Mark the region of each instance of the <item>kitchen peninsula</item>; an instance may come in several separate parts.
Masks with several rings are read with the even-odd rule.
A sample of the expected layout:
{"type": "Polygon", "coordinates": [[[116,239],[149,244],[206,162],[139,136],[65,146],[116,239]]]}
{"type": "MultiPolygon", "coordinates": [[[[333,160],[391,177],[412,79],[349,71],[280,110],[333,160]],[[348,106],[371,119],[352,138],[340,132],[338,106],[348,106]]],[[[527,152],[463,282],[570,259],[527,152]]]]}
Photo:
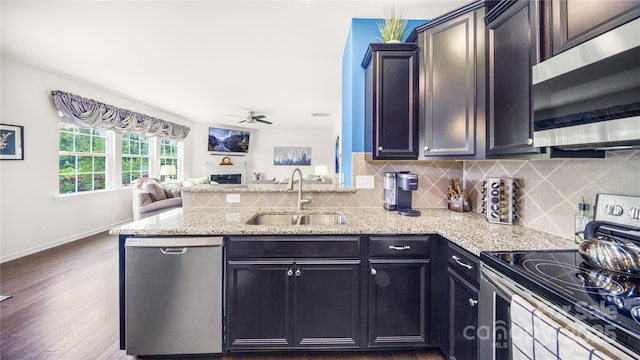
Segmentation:
{"type": "MultiPolygon", "coordinates": [[[[182,187],[179,189],[183,192],[192,193],[231,193],[235,192],[242,193],[248,193],[252,192],[263,193],[286,193],[291,191],[287,189],[287,183],[274,183],[236,184],[202,184],[186,187],[182,187]]],[[[321,184],[308,183],[304,182],[304,192],[321,193],[355,193],[356,189],[345,187],[337,186],[333,184],[321,184]]]]}
{"type": "MultiPolygon", "coordinates": [[[[422,208],[420,217],[406,217],[382,208],[366,208],[346,206],[319,206],[296,212],[292,199],[293,192],[281,193],[279,189],[270,189],[265,193],[249,186],[237,188],[195,188],[185,191],[187,206],[112,229],[110,233],[120,235],[120,297],[121,348],[130,350],[126,330],[126,280],[132,275],[125,264],[131,264],[125,244],[129,238],[137,238],[139,242],[172,239],[191,241],[216,238],[223,243],[225,256],[217,266],[223,274],[225,332],[223,352],[237,351],[437,348],[449,353],[457,348],[475,349],[475,345],[466,344],[469,340],[454,336],[460,325],[450,314],[460,310],[456,301],[472,304],[477,300],[478,257],[481,251],[528,249],[575,249],[573,241],[518,225],[509,226],[488,223],[481,214],[452,212],[446,209],[422,208]],[[254,216],[269,214],[300,216],[315,214],[339,214],[347,221],[336,225],[253,225],[254,216]],[[471,280],[469,296],[452,292],[446,269],[461,263],[471,280]],[[281,206],[250,206],[245,195],[258,194],[251,202],[260,203],[270,191],[277,191],[270,199],[281,206]],[[220,195],[239,194],[245,203],[215,205],[220,195]],[[464,345],[449,345],[460,340],[464,345]]],[[[469,314],[476,314],[476,305],[471,305],[469,314]]],[[[163,284],[170,274],[160,275],[163,284]]],[[[180,257],[164,256],[172,261],[180,257]]],[[[184,253],[195,254],[197,249],[184,253]]],[[[310,193],[317,197],[323,193],[310,193]]]]}
{"type": "Polygon", "coordinates": [[[295,212],[293,208],[275,210],[271,207],[245,208],[186,207],[167,212],[163,214],[127,224],[111,230],[111,234],[126,235],[162,236],[261,235],[297,235],[320,234],[324,235],[367,234],[438,234],[476,255],[482,251],[534,249],[573,249],[578,248],[571,240],[542,232],[528,227],[517,225],[512,226],[488,223],[482,215],[476,212],[464,213],[452,212],[446,209],[419,209],[423,215],[416,217],[405,217],[393,212],[386,211],[382,208],[354,208],[348,207],[312,208],[303,212],[339,212],[345,215],[347,224],[335,225],[287,226],[247,225],[247,221],[256,214],[295,212]]]}

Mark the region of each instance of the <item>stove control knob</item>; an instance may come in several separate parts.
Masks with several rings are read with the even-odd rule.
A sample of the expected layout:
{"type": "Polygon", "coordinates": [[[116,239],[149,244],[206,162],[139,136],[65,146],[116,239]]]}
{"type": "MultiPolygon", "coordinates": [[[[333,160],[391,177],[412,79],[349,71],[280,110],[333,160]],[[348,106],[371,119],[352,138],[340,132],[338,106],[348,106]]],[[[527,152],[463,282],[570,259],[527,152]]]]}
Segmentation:
{"type": "Polygon", "coordinates": [[[630,218],[638,220],[640,220],[640,207],[631,207],[628,213],[630,217],[630,218]]]}
{"type": "Polygon", "coordinates": [[[621,216],[624,212],[624,210],[622,206],[618,204],[611,204],[611,203],[606,205],[604,210],[607,215],[617,216],[621,216]]]}

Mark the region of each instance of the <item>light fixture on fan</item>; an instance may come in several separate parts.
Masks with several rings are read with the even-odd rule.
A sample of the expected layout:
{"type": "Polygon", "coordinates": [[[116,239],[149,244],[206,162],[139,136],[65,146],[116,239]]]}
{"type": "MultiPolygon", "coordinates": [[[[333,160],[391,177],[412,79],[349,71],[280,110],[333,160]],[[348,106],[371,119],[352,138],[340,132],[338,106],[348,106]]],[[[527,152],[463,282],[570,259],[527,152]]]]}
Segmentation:
{"type": "Polygon", "coordinates": [[[256,115],[255,111],[249,111],[247,116],[242,116],[227,114],[227,116],[238,117],[245,119],[244,120],[238,122],[241,123],[254,123],[259,122],[268,124],[272,124],[272,122],[267,120],[265,120],[266,116],[267,115],[256,115]]]}

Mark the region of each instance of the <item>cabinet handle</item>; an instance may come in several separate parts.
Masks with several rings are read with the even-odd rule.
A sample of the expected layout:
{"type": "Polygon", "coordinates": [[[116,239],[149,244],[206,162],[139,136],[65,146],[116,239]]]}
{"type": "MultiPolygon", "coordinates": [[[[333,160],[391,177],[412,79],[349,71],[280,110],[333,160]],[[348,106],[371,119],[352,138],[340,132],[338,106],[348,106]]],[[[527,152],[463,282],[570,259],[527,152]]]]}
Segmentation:
{"type": "Polygon", "coordinates": [[[430,151],[429,146],[424,146],[423,150],[425,151],[429,151],[429,149],[430,151]]]}
{"type": "Polygon", "coordinates": [[[457,264],[466,268],[470,270],[473,269],[473,266],[469,264],[462,262],[460,258],[458,256],[454,255],[453,254],[452,258],[457,264]]]}
{"type": "Polygon", "coordinates": [[[377,271],[373,268],[371,268],[371,275],[375,276],[377,273],[377,271]]]}
{"type": "Polygon", "coordinates": [[[378,151],[382,151],[385,149],[381,146],[379,146],[378,149],[378,151]]]}
{"type": "Polygon", "coordinates": [[[293,270],[291,269],[289,269],[287,273],[287,274],[289,277],[293,276],[293,270]]]}
{"type": "Polygon", "coordinates": [[[533,139],[529,138],[526,140],[526,144],[529,145],[533,145],[533,139]]]}
{"type": "Polygon", "coordinates": [[[296,269],[295,273],[296,277],[300,277],[301,275],[301,271],[300,269],[296,269]]]}
{"type": "Polygon", "coordinates": [[[409,250],[412,248],[409,245],[399,246],[390,245],[388,249],[401,251],[404,250],[409,250]]]}
{"type": "Polygon", "coordinates": [[[469,301],[469,305],[472,307],[474,307],[478,302],[478,300],[474,300],[473,298],[469,298],[468,301],[469,301]]]}

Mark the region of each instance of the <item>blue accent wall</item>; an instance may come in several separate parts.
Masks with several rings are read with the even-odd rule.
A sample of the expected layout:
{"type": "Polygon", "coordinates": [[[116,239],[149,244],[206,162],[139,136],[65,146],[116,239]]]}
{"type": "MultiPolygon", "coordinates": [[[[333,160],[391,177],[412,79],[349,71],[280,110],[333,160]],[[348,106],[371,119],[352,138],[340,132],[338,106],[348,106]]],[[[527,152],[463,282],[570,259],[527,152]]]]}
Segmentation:
{"type": "MultiPolygon", "coordinates": [[[[344,50],[342,64],[342,160],[343,185],[352,187],[352,152],[365,152],[364,115],[364,69],[360,66],[370,43],[381,43],[378,27],[379,19],[352,19],[344,50]]],[[[415,27],[425,24],[428,20],[409,20],[403,38],[403,42],[415,27]]]]}

